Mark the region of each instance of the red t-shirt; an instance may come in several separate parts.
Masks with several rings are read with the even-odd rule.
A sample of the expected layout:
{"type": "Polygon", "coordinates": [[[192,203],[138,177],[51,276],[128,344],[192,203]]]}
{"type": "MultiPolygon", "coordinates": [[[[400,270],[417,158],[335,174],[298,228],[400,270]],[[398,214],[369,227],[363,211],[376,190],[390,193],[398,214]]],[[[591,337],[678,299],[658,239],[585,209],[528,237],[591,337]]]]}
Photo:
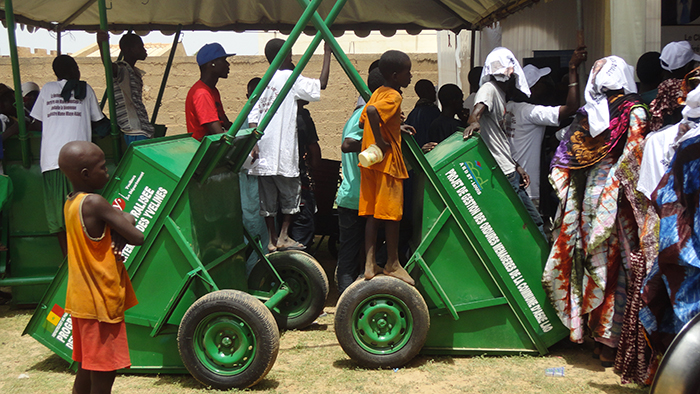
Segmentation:
{"type": "Polygon", "coordinates": [[[205,124],[221,120],[225,114],[218,89],[210,87],[200,80],[198,80],[189,91],[187,95],[185,104],[187,131],[194,138],[200,141],[208,134],[208,130],[205,124]]]}

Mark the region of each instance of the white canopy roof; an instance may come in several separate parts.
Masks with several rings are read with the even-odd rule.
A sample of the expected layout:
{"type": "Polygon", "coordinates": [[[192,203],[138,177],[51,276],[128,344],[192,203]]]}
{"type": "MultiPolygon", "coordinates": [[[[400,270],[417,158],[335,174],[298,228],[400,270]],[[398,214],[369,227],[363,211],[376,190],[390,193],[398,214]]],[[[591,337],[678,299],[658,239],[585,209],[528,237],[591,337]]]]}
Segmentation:
{"type": "MultiPolygon", "coordinates": [[[[303,11],[296,0],[107,0],[107,18],[112,31],[128,30],[143,31],[158,30],[173,31],[179,23],[186,30],[291,30],[303,11]]],[[[410,32],[425,29],[442,29],[457,30],[483,26],[540,0],[348,0],[333,26],[334,31],[353,30],[357,31],[406,29],[410,32]]],[[[13,4],[17,22],[54,30],[96,30],[100,27],[97,0],[14,0],[13,4]]],[[[319,9],[320,14],[325,17],[333,6],[334,1],[326,0],[319,9]]],[[[0,9],[5,10],[5,0],[0,0],[0,9]]]]}

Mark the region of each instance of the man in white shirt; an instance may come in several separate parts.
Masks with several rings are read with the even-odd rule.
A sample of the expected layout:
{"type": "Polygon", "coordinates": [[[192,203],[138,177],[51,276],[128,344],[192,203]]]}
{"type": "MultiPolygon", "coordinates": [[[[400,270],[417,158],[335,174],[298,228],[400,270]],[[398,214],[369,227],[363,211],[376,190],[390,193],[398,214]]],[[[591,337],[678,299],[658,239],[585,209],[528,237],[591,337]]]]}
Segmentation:
{"type": "Polygon", "coordinates": [[[528,85],[532,93],[529,102],[521,101],[509,101],[506,105],[505,128],[510,144],[513,160],[522,166],[529,176],[530,181],[526,188],[528,194],[537,207],[540,196],[540,178],[541,148],[546,126],[559,126],[562,120],[572,116],[580,105],[577,69],[585,58],[587,53],[584,46],[575,51],[569,63],[569,86],[566,104],[562,106],[550,106],[538,105],[547,94],[551,94],[547,89],[543,77],[547,76],[552,70],[548,67],[540,69],[533,65],[526,65],[523,69],[528,85]]]}
{"type": "MultiPolygon", "coordinates": [[[[260,213],[265,219],[269,234],[268,251],[296,249],[303,250],[305,246],[290,238],[287,233],[293,215],[299,212],[301,185],[299,177],[299,164],[297,130],[297,99],[312,102],[320,100],[320,91],[326,88],[329,76],[330,62],[330,50],[327,44],[324,48],[323,64],[319,80],[299,76],[295,83],[272,118],[258,144],[258,163],[249,171],[249,175],[258,176],[261,209],[260,213]],[[278,209],[278,203],[283,215],[283,223],[278,237],[275,226],[275,219],[278,209]]],[[[250,127],[256,127],[270,108],[294,69],[290,53],[285,59],[253,108],[248,118],[250,127]]],[[[283,46],[284,40],[274,38],[266,44],[265,55],[270,64],[283,46]]]]}
{"type": "Polygon", "coordinates": [[[80,72],[77,64],[73,58],[67,55],[60,55],[53,60],[53,69],[58,80],[46,83],[41,89],[30,115],[40,123],[42,134],[40,154],[40,164],[43,178],[44,200],[49,231],[51,234],[58,233],[60,244],[65,256],[67,249],[63,207],[66,197],[71,189],[67,179],[58,168],[58,158],[61,148],[67,143],[73,141],[92,141],[92,123],[102,120],[104,116],[101,111],[94,90],[85,82],[80,80],[80,72]]]}

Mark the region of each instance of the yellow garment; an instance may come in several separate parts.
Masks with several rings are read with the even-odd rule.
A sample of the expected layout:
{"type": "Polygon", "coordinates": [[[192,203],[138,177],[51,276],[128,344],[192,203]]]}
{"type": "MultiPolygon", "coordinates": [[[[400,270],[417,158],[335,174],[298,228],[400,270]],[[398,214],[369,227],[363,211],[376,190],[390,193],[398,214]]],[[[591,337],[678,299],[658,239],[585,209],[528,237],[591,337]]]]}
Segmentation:
{"type": "Polygon", "coordinates": [[[401,110],[402,96],[398,91],[390,87],[382,86],[376,90],[363,110],[360,119],[360,123],[364,122],[364,129],[362,141],[362,149],[363,151],[376,142],[374,137],[366,110],[368,105],[372,105],[377,109],[380,119],[380,127],[382,138],[390,145],[390,149],[384,152],[384,160],[369,167],[370,169],[387,174],[397,179],[404,179],[408,178],[408,173],[403,158],[401,147],[401,110]]]}
{"type": "Polygon", "coordinates": [[[65,311],[74,317],[84,319],[95,319],[101,322],[116,323],[123,321],[124,317],[124,311],[136,305],[137,301],[132,285],[125,267],[122,262],[117,262],[113,253],[110,227],[106,224],[102,236],[97,239],[89,237],[83,224],[82,209],[83,200],[90,194],[84,193],[77,193],[69,196],[64,206],[68,251],[68,281],[65,311]]]}

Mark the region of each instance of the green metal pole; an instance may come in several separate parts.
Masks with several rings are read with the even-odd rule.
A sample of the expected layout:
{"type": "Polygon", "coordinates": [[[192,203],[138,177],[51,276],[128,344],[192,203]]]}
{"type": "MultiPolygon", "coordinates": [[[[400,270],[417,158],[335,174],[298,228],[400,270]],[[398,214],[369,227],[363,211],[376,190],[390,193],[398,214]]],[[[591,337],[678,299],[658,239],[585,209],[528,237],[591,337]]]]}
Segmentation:
{"type": "MultiPolygon", "coordinates": [[[[320,32],[325,40],[330,46],[336,59],[352,82],[365,101],[369,100],[371,93],[365,82],[364,82],[355,68],[349,60],[328,27],[332,25],[328,22],[333,12],[332,10],[325,23],[317,12],[314,15],[312,21],[317,30],[320,32]]],[[[307,0],[297,0],[300,5],[305,6],[310,2],[307,0]]],[[[342,3],[341,8],[345,4],[346,0],[341,0],[335,4],[342,3]]],[[[333,15],[333,20],[334,20],[337,15],[333,15]]]]}
{"type": "Polygon", "coordinates": [[[24,110],[24,105],[21,90],[21,81],[15,31],[15,21],[12,0],[5,0],[5,11],[10,52],[15,96],[15,103],[16,107],[22,158],[22,163],[25,168],[30,168],[30,161],[29,138],[27,131],[24,110]]]}
{"type": "MultiPolygon", "coordinates": [[[[263,132],[275,114],[277,110],[293,86],[299,76],[311,58],[316,49],[322,40],[322,33],[320,30],[309,45],[299,61],[295,66],[292,73],[270,107],[263,118],[258,125],[258,131],[263,132]]],[[[321,25],[325,27],[332,24],[345,4],[346,0],[338,0],[330,12],[325,22],[321,21],[321,25]]],[[[308,2],[300,0],[302,6],[307,7],[308,2]]],[[[314,20],[319,19],[318,13],[314,13],[314,20]]]]}
{"type": "Polygon", "coordinates": [[[160,106],[161,106],[162,99],[174,58],[182,29],[182,25],[180,23],[176,31],[166,67],[161,84],[155,105],[153,111],[151,122],[152,125],[155,125],[160,106]]]}
{"type": "Polygon", "coordinates": [[[293,45],[300,35],[311,19],[314,13],[320,5],[323,0],[313,0],[303,13],[284,44],[264,75],[256,88],[249,98],[227,133],[230,135],[235,136],[247,118],[254,105],[259,99],[262,93],[283,61],[290,52],[293,45]]]}
{"type": "MultiPolygon", "coordinates": [[[[103,42],[103,61],[105,69],[106,81],[106,91],[109,98],[109,111],[111,126],[111,133],[114,159],[115,165],[119,163],[122,154],[121,149],[121,137],[117,122],[116,109],[114,99],[113,72],[112,63],[110,55],[109,42],[103,42]]],[[[100,21],[100,29],[104,31],[108,31],[106,8],[105,0],[98,0],[98,5],[100,21]]]]}
{"type": "MultiPolygon", "coordinates": [[[[99,105],[101,110],[104,110],[104,107],[107,102],[108,98],[108,92],[106,89],[105,91],[99,105]]],[[[123,54],[120,49],[120,51],[117,58],[117,62],[123,60],[123,54]]],[[[130,29],[127,34],[131,33],[133,31],[130,29]]],[[[110,52],[110,56],[111,58],[111,54],[110,52]]]]}

